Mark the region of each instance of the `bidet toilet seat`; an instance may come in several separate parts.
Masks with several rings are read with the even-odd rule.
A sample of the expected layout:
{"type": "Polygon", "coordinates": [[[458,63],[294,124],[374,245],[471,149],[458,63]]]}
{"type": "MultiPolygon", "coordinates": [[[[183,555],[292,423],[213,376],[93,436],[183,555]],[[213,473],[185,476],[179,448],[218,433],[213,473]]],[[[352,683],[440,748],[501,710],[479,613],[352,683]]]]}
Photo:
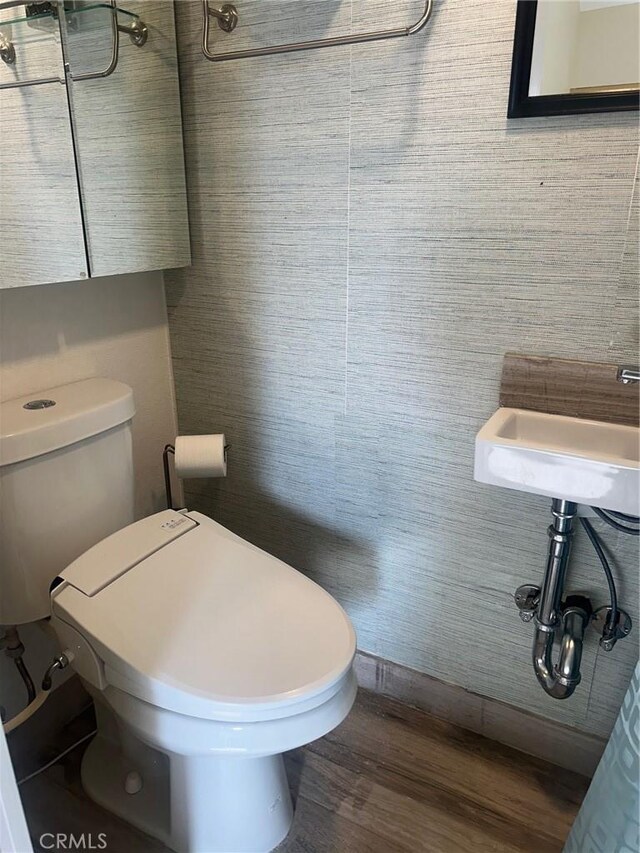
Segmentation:
{"type": "Polygon", "coordinates": [[[159,708],[206,720],[249,722],[294,716],[321,705],[343,688],[355,654],[355,634],[348,618],[338,603],[315,583],[286,564],[245,541],[202,514],[165,511],[119,531],[84,554],[61,574],[52,593],[52,616],[80,632],[101,661],[103,682],[159,708]]]}
{"type": "Polygon", "coordinates": [[[282,752],[307,744],[335,729],[348,715],[358,690],[352,663],[356,640],[347,616],[335,601],[307,578],[199,514],[168,510],[134,523],[133,394],[129,386],[109,380],[89,379],[3,403],[0,436],[0,557],[2,581],[1,610],[8,625],[48,618],[58,641],[95,702],[97,732],[84,753],[81,772],[83,788],[94,801],[179,853],[269,852],[281,842],[291,826],[293,805],[282,752]]]}

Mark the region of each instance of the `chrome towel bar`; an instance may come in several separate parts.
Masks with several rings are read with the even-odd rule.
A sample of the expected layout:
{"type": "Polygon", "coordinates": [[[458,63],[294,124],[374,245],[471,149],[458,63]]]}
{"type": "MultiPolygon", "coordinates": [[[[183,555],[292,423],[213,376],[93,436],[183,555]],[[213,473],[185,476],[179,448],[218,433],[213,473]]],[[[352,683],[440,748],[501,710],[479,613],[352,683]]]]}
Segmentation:
{"type": "Polygon", "coordinates": [[[411,26],[402,28],[308,41],[288,43],[269,47],[248,49],[218,54],[213,54],[209,49],[209,39],[210,17],[217,18],[219,28],[229,33],[235,29],[239,19],[237,8],[231,4],[226,4],[219,8],[211,8],[208,0],[202,0],[204,21],[203,28],[202,53],[207,60],[217,62],[323,48],[377,41],[412,35],[422,30],[432,15],[433,0],[427,0],[423,13],[417,22],[411,26]]]}

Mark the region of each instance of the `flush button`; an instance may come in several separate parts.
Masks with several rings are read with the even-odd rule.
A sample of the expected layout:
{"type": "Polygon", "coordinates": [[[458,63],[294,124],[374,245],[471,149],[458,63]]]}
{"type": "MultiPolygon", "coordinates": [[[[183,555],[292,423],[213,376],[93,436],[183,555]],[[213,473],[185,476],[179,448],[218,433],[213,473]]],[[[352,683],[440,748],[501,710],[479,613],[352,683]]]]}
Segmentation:
{"type": "Polygon", "coordinates": [[[189,520],[183,516],[177,518],[172,518],[162,524],[161,525],[161,529],[172,530],[186,523],[189,520]]]}
{"type": "Polygon", "coordinates": [[[29,410],[37,410],[51,407],[56,405],[55,401],[48,399],[36,399],[24,404],[23,408],[29,410]]]}

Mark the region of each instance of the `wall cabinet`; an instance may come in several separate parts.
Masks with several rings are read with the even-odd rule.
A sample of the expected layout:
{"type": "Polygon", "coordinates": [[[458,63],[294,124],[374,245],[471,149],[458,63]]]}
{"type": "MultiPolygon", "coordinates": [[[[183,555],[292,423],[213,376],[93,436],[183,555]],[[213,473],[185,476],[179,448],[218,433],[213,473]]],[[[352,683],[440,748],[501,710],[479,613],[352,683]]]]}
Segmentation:
{"type": "Polygon", "coordinates": [[[96,4],[85,0],[60,0],[42,3],[0,3],[0,252],[2,259],[1,287],[21,286],[189,265],[190,255],[173,3],[168,0],[135,0],[118,9],[114,0],[96,4]]]}

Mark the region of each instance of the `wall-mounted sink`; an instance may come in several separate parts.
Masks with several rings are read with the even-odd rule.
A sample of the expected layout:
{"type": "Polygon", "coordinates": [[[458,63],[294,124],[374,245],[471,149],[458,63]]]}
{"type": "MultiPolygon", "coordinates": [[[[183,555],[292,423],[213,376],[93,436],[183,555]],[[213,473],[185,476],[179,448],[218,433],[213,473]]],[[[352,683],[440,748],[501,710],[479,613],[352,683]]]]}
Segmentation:
{"type": "Polygon", "coordinates": [[[480,430],[476,438],[474,477],[477,481],[603,508],[640,517],[640,428],[506,407],[498,409],[480,430]]]}

